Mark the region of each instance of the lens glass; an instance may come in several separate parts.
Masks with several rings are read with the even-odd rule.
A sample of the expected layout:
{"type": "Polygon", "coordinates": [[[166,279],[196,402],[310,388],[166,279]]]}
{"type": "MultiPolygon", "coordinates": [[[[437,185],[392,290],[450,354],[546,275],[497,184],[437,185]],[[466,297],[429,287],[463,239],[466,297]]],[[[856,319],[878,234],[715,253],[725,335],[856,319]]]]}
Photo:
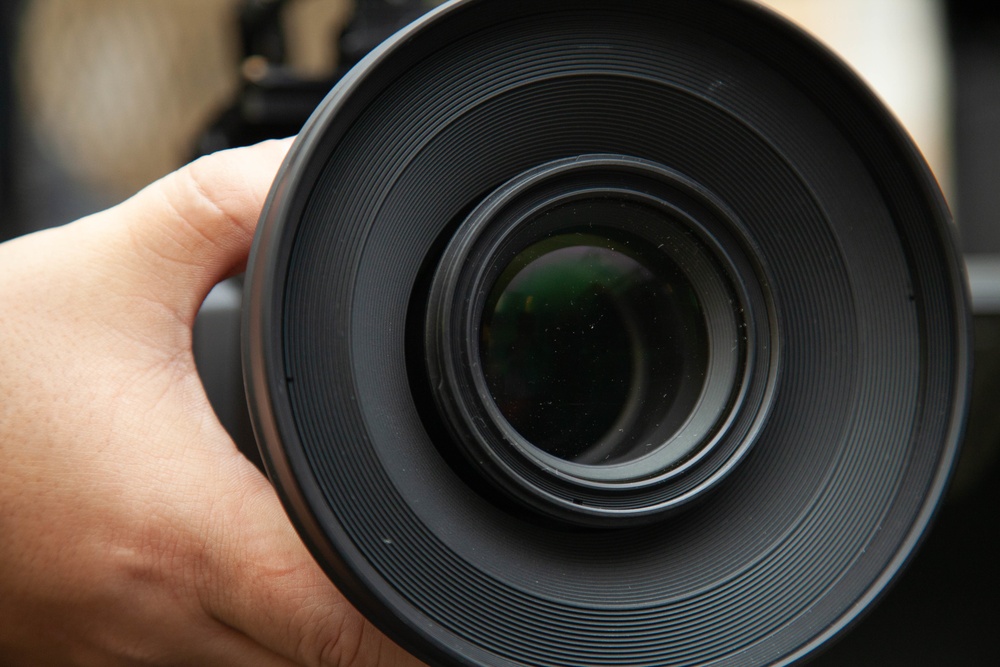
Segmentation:
{"type": "Polygon", "coordinates": [[[704,319],[695,291],[671,257],[638,238],[624,239],[620,233],[596,233],[589,225],[587,231],[559,233],[521,250],[496,281],[483,314],[480,345],[482,364],[488,387],[499,410],[511,426],[533,446],[552,456],[579,464],[604,466],[625,463],[649,454],[681,427],[697,404],[704,382],[709,354],[704,319]]]}

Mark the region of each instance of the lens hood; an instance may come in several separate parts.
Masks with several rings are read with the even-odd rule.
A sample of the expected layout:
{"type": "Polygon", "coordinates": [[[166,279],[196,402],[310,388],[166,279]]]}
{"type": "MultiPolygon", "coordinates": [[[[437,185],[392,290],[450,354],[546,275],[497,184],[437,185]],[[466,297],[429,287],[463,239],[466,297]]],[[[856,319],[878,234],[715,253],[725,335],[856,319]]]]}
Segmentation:
{"type": "Polygon", "coordinates": [[[244,371],[254,428],[267,471],[302,539],[331,579],[373,623],[433,666],[790,665],[838,634],[877,598],[909,558],[935,512],[957,453],[967,403],[970,356],[968,298],[947,206],[917,149],[876,97],[832,54],[779,16],[743,0],[622,0],[455,0],[434,10],[371,53],[335,87],[294,142],[265,206],[252,251],[244,301],[244,371]]]}

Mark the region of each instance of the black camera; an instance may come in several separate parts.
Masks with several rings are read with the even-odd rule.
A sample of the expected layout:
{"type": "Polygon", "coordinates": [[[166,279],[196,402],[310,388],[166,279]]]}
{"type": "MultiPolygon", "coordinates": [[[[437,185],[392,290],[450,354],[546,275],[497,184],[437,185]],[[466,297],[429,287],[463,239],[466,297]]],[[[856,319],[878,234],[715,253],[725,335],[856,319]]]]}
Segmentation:
{"type": "MultiPolygon", "coordinates": [[[[253,423],[264,465],[305,543],[339,588],[388,635],[429,663],[444,665],[785,665],[805,657],[853,621],[902,569],[932,518],[955,462],[970,396],[971,320],[965,274],[943,198],[917,150],[882,105],[844,65],[796,28],[758,6],[737,0],[599,2],[458,0],[427,14],[372,51],[344,76],[304,127],[280,172],[261,219],[243,296],[243,362],[253,423]]],[[[211,300],[196,331],[219,333],[239,294],[214,315],[211,300]]],[[[251,441],[234,411],[236,440],[251,441]]],[[[209,391],[226,373],[206,372],[209,391]]]]}

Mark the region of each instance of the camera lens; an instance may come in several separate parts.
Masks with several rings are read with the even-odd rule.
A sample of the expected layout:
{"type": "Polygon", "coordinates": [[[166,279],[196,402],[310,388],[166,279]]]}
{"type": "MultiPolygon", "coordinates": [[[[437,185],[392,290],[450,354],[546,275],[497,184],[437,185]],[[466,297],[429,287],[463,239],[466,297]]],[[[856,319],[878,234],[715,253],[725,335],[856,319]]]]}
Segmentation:
{"type": "MultiPolygon", "coordinates": [[[[708,349],[704,322],[697,295],[680,270],[664,256],[644,247],[641,240],[617,242],[612,235],[579,232],[562,234],[537,242],[519,253],[499,278],[487,300],[481,331],[481,352],[487,387],[504,417],[530,443],[554,457],[581,464],[612,465],[647,456],[685,421],[702,390],[707,369],[708,349]]],[[[626,215],[629,205],[587,203],[555,210],[548,214],[582,221],[589,216],[626,215]]]]}
{"type": "Polygon", "coordinates": [[[750,259],[733,221],[696,185],[655,163],[625,156],[598,154],[548,162],[512,179],[493,192],[461,222],[441,256],[431,282],[423,331],[427,364],[426,392],[433,395],[452,444],[492,485],[533,513],[585,525],[619,525],[652,518],[712,487],[750,448],[742,435],[749,424],[763,420],[774,358],[768,348],[773,332],[765,277],[750,259]]]}
{"type": "Polygon", "coordinates": [[[918,152],[876,97],[828,51],[755,3],[732,0],[549,0],[542,2],[455,0],[430,13],[372,54],[338,84],[291,148],[260,220],[247,280],[244,365],[254,424],[266,468],[304,542],[344,595],[388,635],[429,664],[463,667],[536,667],[704,665],[756,667],[797,662],[849,625],[907,562],[944,492],[966,413],[970,352],[967,301],[947,207],[918,152]]]}

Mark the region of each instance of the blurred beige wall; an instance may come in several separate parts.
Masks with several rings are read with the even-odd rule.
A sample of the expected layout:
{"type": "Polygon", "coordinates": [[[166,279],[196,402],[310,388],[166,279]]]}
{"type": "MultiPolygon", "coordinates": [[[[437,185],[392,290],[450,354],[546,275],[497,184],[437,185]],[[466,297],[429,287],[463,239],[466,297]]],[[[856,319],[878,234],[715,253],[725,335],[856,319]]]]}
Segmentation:
{"type": "MultiPolygon", "coordinates": [[[[21,28],[16,69],[23,114],[40,149],[81,181],[117,197],[124,197],[189,160],[197,137],[215,115],[231,102],[239,83],[238,0],[28,0],[21,28]]],[[[353,6],[349,0],[292,0],[284,16],[292,38],[288,42],[290,62],[308,76],[331,72],[335,64],[335,38],[353,6]]]]}

